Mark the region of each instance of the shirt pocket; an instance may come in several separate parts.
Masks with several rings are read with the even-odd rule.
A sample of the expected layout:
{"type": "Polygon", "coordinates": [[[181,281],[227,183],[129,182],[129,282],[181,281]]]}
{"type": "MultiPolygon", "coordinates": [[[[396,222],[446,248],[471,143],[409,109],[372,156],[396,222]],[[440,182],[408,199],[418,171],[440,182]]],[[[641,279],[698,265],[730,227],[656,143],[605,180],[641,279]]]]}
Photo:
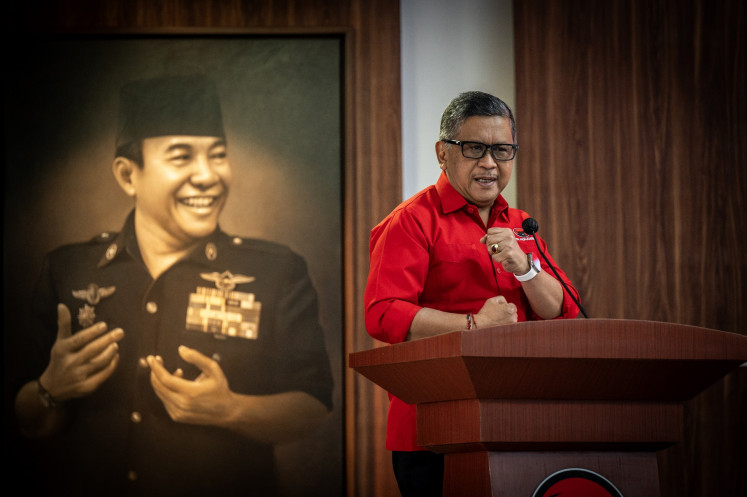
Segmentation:
{"type": "Polygon", "coordinates": [[[427,301],[454,302],[470,301],[474,296],[469,289],[474,287],[475,283],[483,279],[492,271],[490,259],[483,244],[476,243],[470,244],[440,244],[435,246],[431,258],[431,262],[423,296],[427,301]]]}

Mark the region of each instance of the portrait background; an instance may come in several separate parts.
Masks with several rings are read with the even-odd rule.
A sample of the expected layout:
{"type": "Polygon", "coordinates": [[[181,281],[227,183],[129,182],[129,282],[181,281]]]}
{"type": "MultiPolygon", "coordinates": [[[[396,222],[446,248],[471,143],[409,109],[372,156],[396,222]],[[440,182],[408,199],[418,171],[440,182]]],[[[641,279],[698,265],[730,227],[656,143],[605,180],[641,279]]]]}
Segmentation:
{"type": "MultiPolygon", "coordinates": [[[[62,244],[88,240],[101,231],[119,230],[133,203],[117,186],[111,171],[117,120],[119,87],[131,80],[163,75],[203,72],[215,80],[221,101],[234,180],[220,226],[230,234],[267,239],[284,243],[305,257],[320,300],[320,314],[335,381],[334,411],[321,427],[304,440],[279,448],[278,454],[289,492],[299,495],[343,495],[343,389],[342,272],[343,40],[335,35],[302,36],[167,36],[52,37],[26,45],[14,60],[14,77],[6,82],[5,107],[4,226],[3,230],[5,330],[20,328],[45,253],[62,244]]],[[[12,364],[12,348],[5,347],[6,364],[12,364]]]]}

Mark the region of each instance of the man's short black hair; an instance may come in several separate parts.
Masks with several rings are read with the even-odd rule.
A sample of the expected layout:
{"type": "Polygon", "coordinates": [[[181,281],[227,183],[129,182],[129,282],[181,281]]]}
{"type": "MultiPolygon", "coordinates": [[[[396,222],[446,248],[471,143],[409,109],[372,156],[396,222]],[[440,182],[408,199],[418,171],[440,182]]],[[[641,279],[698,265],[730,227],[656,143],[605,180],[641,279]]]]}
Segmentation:
{"type": "Polygon", "coordinates": [[[440,140],[453,139],[466,119],[473,116],[496,116],[508,118],[514,142],[515,144],[517,139],[516,124],[512,111],[507,104],[500,99],[490,94],[479,91],[470,91],[462,93],[452,100],[443,113],[441,121],[439,137],[440,140]]]}

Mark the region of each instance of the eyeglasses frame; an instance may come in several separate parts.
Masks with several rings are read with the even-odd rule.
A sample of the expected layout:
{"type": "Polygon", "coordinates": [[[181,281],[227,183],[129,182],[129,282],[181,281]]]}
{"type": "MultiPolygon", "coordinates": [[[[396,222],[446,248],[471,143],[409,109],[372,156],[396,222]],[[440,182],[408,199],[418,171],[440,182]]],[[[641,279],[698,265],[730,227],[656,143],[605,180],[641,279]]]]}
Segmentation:
{"type": "Polygon", "coordinates": [[[470,159],[474,159],[478,160],[483,158],[489,150],[492,158],[497,161],[506,162],[514,159],[518,150],[519,146],[515,144],[501,143],[497,143],[490,145],[481,142],[471,141],[462,141],[450,139],[442,139],[443,142],[460,146],[463,157],[470,159]],[[463,146],[466,144],[478,144],[486,147],[483,153],[480,157],[469,157],[465,155],[463,146]],[[493,153],[493,147],[497,146],[509,146],[514,150],[513,155],[507,159],[498,159],[493,153]]]}

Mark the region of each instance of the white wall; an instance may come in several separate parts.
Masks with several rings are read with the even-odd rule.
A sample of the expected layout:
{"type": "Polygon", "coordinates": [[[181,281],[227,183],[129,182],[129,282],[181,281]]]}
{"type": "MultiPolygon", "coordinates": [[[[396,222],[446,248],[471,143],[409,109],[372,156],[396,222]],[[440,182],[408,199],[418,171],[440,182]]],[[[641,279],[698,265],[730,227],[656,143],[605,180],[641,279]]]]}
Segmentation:
{"type": "MultiPolygon", "coordinates": [[[[462,91],[479,90],[490,93],[502,99],[514,110],[515,97],[512,0],[400,0],[401,25],[403,169],[403,199],[436,182],[440,171],[436,160],[434,147],[438,137],[441,114],[450,101],[462,91]]],[[[515,178],[518,170],[515,166],[511,182],[503,193],[510,205],[515,206],[515,178]]]]}

